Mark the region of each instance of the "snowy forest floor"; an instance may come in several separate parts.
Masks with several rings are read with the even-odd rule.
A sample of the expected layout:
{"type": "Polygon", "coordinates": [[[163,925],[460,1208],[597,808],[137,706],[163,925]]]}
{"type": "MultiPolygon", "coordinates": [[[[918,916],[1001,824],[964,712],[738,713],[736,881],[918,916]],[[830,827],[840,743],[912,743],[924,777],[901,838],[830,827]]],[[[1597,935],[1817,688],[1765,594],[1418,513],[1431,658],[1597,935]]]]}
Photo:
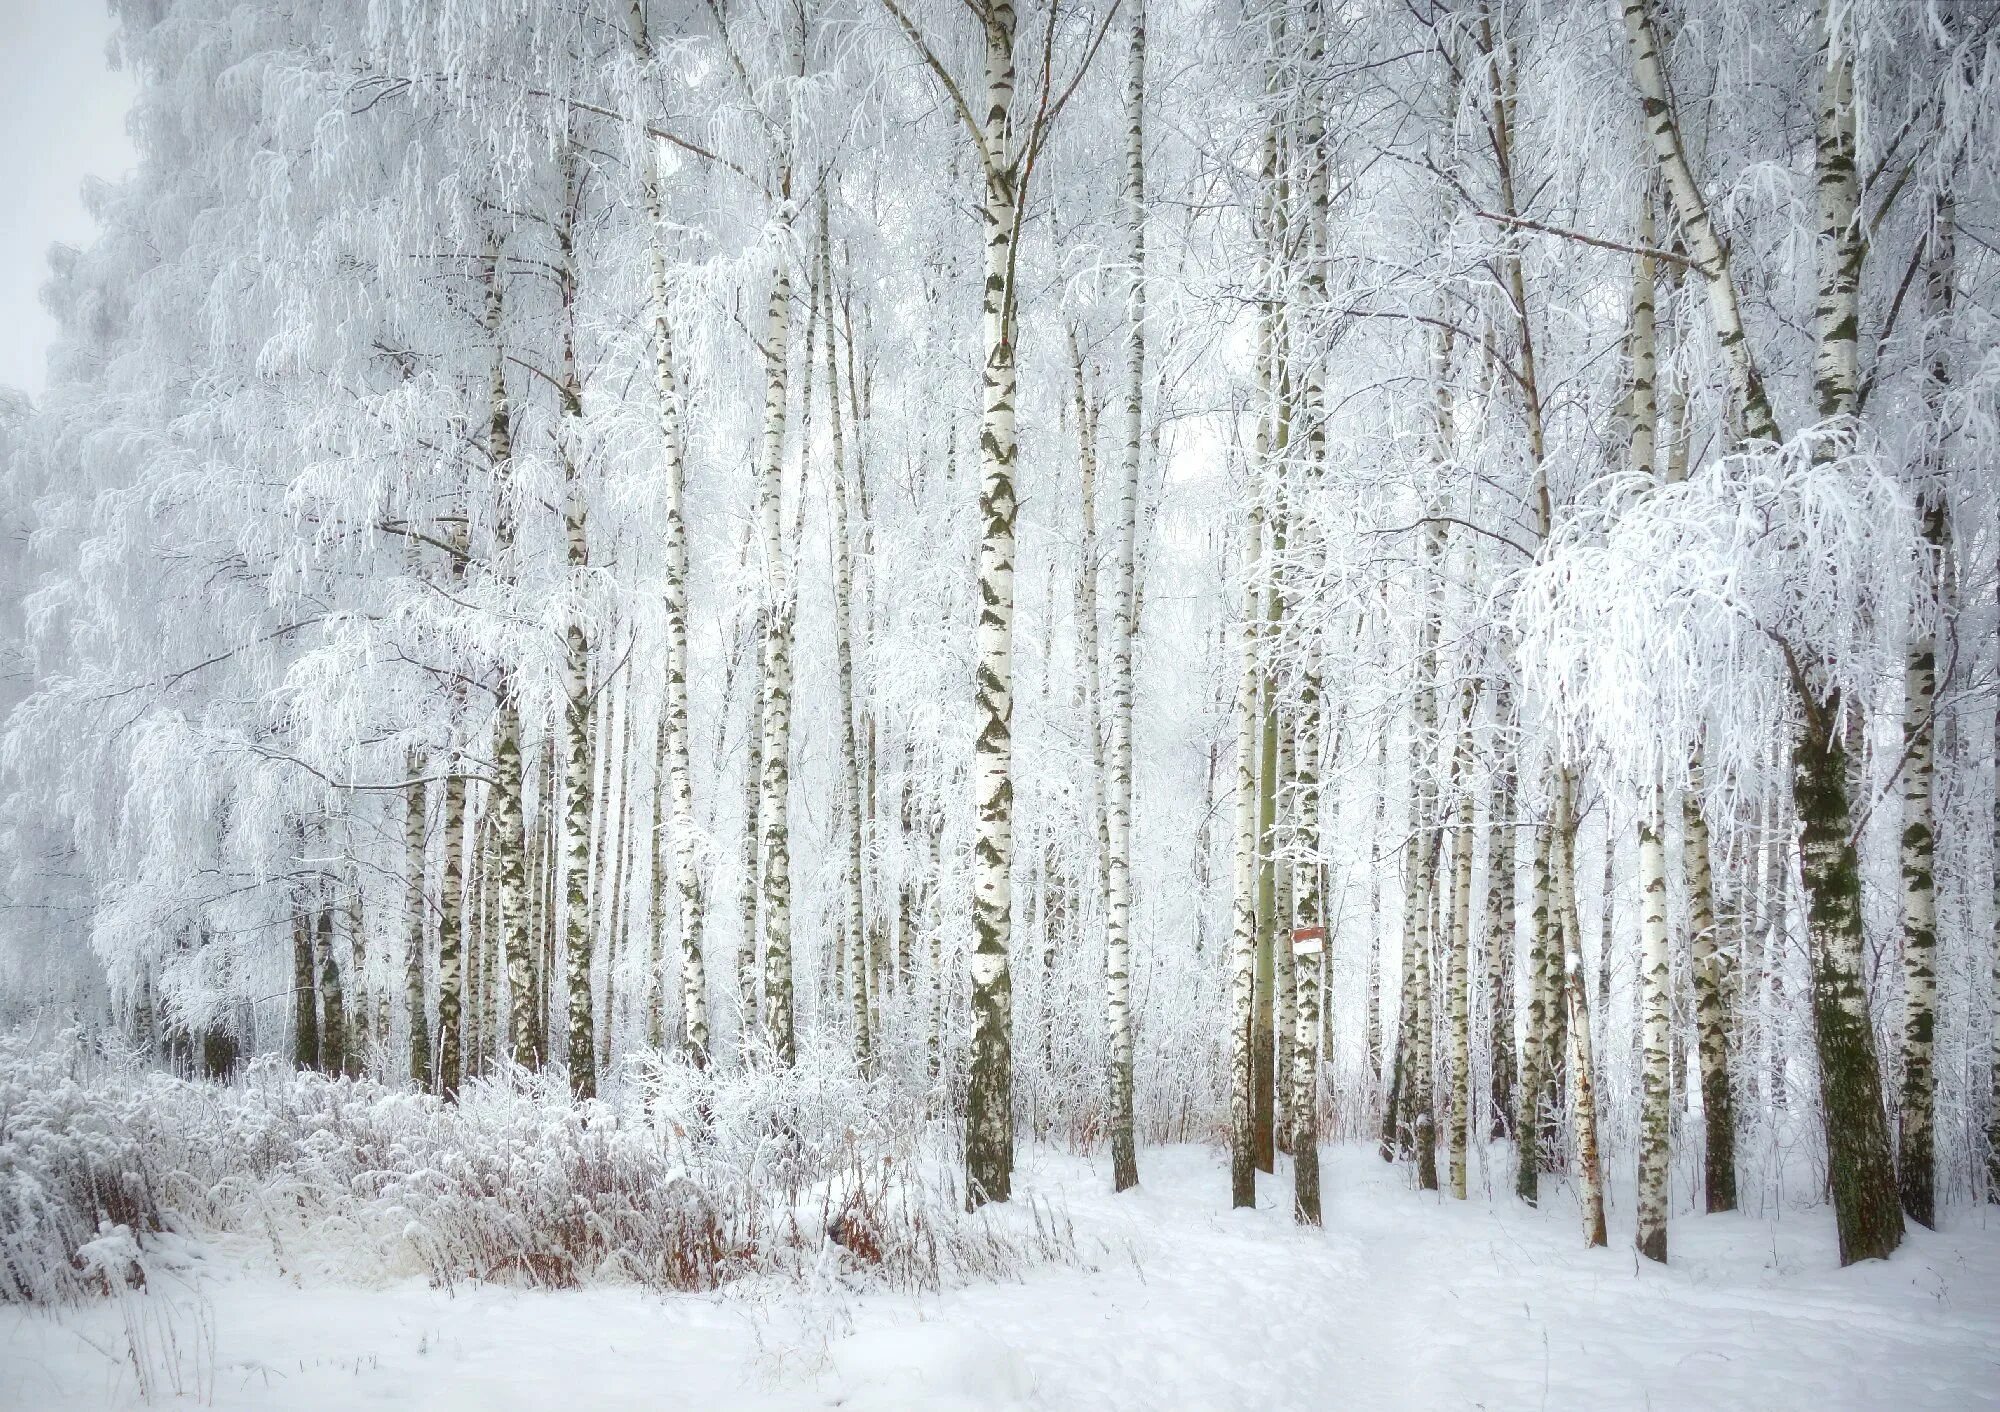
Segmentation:
{"type": "Polygon", "coordinates": [[[1362,1144],[1327,1149],[1325,1230],[1301,1231],[1290,1222],[1288,1169],[1262,1181],[1259,1210],[1228,1211],[1225,1157],[1196,1146],[1144,1150],[1141,1191],[1116,1199],[1087,1160],[1030,1149],[1016,1187],[1068,1211],[1082,1265],[1040,1267],[1019,1280],[922,1295],[770,1286],[671,1296],[616,1286],[555,1293],[466,1284],[450,1292],[414,1279],[373,1287],[288,1281],[233,1247],[210,1250],[183,1287],[53,1310],[0,1307],[0,1408],[43,1411],[144,1405],[135,1346],[155,1403],[208,1403],[224,1409],[738,1409],[1323,1408],[2000,1407],[2000,1216],[1954,1208],[1940,1234],[1916,1230],[1894,1260],[1837,1270],[1830,1210],[1675,1219],[1671,1267],[1649,1267],[1630,1252],[1629,1206],[1608,1251],[1583,1250],[1566,1193],[1533,1212],[1500,1195],[1460,1204],[1418,1193],[1362,1144]]]}

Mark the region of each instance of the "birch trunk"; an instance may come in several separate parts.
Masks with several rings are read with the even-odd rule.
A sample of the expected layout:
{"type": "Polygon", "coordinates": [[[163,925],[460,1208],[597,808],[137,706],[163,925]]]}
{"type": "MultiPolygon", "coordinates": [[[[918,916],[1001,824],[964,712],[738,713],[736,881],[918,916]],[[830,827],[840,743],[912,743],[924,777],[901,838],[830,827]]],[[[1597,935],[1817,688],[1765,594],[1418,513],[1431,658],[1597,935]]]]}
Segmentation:
{"type": "Polygon", "coordinates": [[[1097,529],[1097,454],[1098,410],[1093,404],[1080,342],[1073,325],[1069,331],[1073,386],[1073,410],[1077,422],[1080,490],[1080,571],[1076,609],[1085,716],[1091,757],[1090,806],[1097,847],[1097,878],[1100,900],[1109,916],[1111,841],[1107,794],[1108,773],[1102,688],[1103,663],[1098,622],[1098,585],[1100,552],[1097,529]]]}
{"type": "Polygon", "coordinates": [[[1589,1009],[1582,963],[1580,919],[1577,908],[1574,868],[1575,825],[1574,782],[1565,771],[1562,777],[1558,804],[1558,834],[1554,846],[1556,902],[1561,911],[1564,946],[1563,965],[1571,1083],[1574,1091],[1576,1156],[1579,1182],[1579,1203],[1588,1246],[1603,1246],[1608,1244],[1598,1143],[1589,1009]]]}
{"type": "Polygon", "coordinates": [[[856,719],[852,642],[853,573],[849,529],[849,499],[828,229],[828,204],[824,196],[818,204],[818,244],[824,311],[824,350],[828,397],[831,455],[835,641],[840,713],[840,773],[847,868],[845,883],[845,920],[852,947],[850,983],[856,1059],[865,1070],[871,1063],[871,1024],[872,963],[864,912],[863,786],[856,719]]]}
{"type": "Polygon", "coordinates": [[[742,935],[738,957],[738,986],[741,1015],[741,1042],[746,1056],[761,1025],[758,931],[761,887],[761,829],[760,812],[763,766],[763,684],[762,645],[767,632],[768,617],[760,604],[752,620],[751,636],[757,668],[746,707],[746,749],[743,850],[739,905],[742,935]]]}
{"type": "Polygon", "coordinates": [[[1490,1137],[1505,1138],[1514,1119],[1516,1078],[1515,1037],[1516,996],[1514,974],[1516,889],[1515,884],[1515,783],[1512,705],[1505,677],[1496,682],[1496,717],[1501,731],[1501,757],[1490,801],[1486,934],[1488,1033],[1490,1056],[1490,1137]]]}
{"type": "Polygon", "coordinates": [[[505,683],[496,725],[495,780],[492,795],[497,945],[507,978],[509,1011],[507,1033],[512,1062],[527,1068],[537,1061],[534,1030],[534,963],[527,912],[527,853],[519,715],[505,683]]]}
{"type": "Polygon", "coordinates": [[[979,517],[982,529],[978,563],[979,611],[975,636],[974,843],[973,949],[970,962],[973,1029],[965,1134],[968,1200],[973,1203],[1007,1200],[1011,1193],[1014,1135],[1012,1104],[1011,873],[1013,855],[1011,742],[1016,490],[1015,248],[1020,220],[1017,201],[1022,159],[1014,152],[1013,117],[1016,12],[1010,0],[992,0],[982,7],[986,97],[981,137],[984,182],[985,276],[982,309],[985,355],[979,517]]]}
{"type": "Polygon", "coordinates": [[[1456,825],[1453,831],[1453,882],[1447,975],[1449,1056],[1452,1092],[1449,1108],[1449,1168],[1450,1194],[1460,1200],[1466,1199],[1468,1187],[1468,1128],[1471,1118],[1469,1019],[1470,981],[1470,901],[1472,886],[1474,803],[1468,779],[1471,767],[1472,723],[1477,701],[1477,685],[1469,683],[1464,690],[1452,770],[1453,784],[1458,796],[1456,825]]]}
{"type": "Polygon", "coordinates": [[[405,1002],[409,1020],[408,1076],[412,1085],[420,1090],[427,1088],[430,1077],[430,1053],[425,980],[426,898],[426,788],[422,779],[423,761],[414,751],[407,761],[412,782],[406,791],[405,832],[405,1002]]]}
{"type": "Polygon", "coordinates": [[[463,861],[466,782],[455,761],[445,782],[443,843],[444,853],[440,905],[438,988],[437,1091],[447,1099],[455,1099],[462,1077],[465,952],[464,885],[463,861]]]}
{"type": "Polygon", "coordinates": [[[619,997],[618,973],[625,932],[624,904],[625,876],[624,871],[632,781],[631,706],[628,679],[621,673],[616,679],[616,697],[606,703],[603,733],[609,739],[612,755],[604,771],[605,791],[598,810],[604,820],[600,833],[598,875],[602,878],[603,902],[593,908],[601,915],[604,943],[602,1022],[598,1035],[600,1071],[611,1070],[619,997]]]}
{"type": "MultiPolygon", "coordinates": [[[[2000,711],[1996,711],[1994,727],[1995,744],[1990,785],[1994,797],[1990,862],[1994,911],[1991,984],[1988,997],[1992,1022],[1988,1115],[1985,1133],[1987,1196],[1988,1203],[2000,1204],[2000,711]]],[[[1996,574],[1996,584],[2000,584],[2000,574],[1996,574]]]]}
{"type": "Polygon", "coordinates": [[[1800,863],[1807,896],[1807,927],[1813,979],[1813,1009],[1826,1127],[1829,1171],[1843,1265],[1888,1255],[1900,1244],[1903,1228],[1871,1023],[1863,986],[1863,947],[1858,864],[1847,794],[1849,763],[1836,696],[1806,718],[1794,744],[1794,800],[1800,828],[1800,863]]]}
{"type": "Polygon", "coordinates": [[[1552,935],[1552,833],[1545,823],[1535,827],[1528,968],[1525,978],[1528,1000],[1523,1032],[1516,1120],[1516,1195],[1531,1206],[1539,1203],[1545,1077],[1552,1016],[1551,965],[1552,935]]]}
{"type": "MultiPolygon", "coordinates": [[[[293,915],[294,1043],[294,1064],[299,1070],[316,1069],[319,1063],[318,997],[316,986],[311,916],[302,906],[296,906],[293,915]]],[[[415,1012],[413,1022],[414,1032],[425,1032],[425,1017],[420,1009],[415,1012]]],[[[417,963],[421,967],[421,949],[417,963]]]]}
{"type": "MultiPolygon", "coordinates": [[[[1801,672],[1797,679],[1803,724],[1794,748],[1794,800],[1801,827],[1802,874],[1808,895],[1808,937],[1813,966],[1813,1004],[1832,1186],[1843,1265],[1888,1255],[1901,1243],[1903,1224],[1873,1031],[1866,1002],[1858,871],[1847,777],[1848,761],[1839,691],[1816,689],[1801,672]]],[[[1859,275],[1863,251],[1855,154],[1851,37],[1840,33],[1831,4],[1823,19],[1824,62],[1817,148],[1821,260],[1814,383],[1821,419],[1838,423],[1850,421],[1858,404],[1859,275]]]]}
{"type": "Polygon", "coordinates": [[[773,276],[767,314],[764,350],[766,379],[763,438],[760,462],[759,520],[763,558],[766,613],[763,652],[761,724],[762,769],[758,818],[762,836],[762,907],[764,919],[763,1025],[778,1063],[789,1066],[796,1060],[791,918],[789,807],[791,710],[791,640],[794,605],[783,535],[781,504],[788,389],[788,357],[791,281],[787,261],[781,256],[773,276]]]}
{"type": "MultiPolygon", "coordinates": [[[[678,900],[676,923],[684,1041],[695,1064],[707,1064],[710,1030],[702,940],[704,913],[692,795],[691,741],[688,708],[688,564],[685,510],[684,408],[674,353],[664,243],[665,227],[655,149],[649,147],[643,167],[644,197],[648,220],[656,392],[659,404],[664,492],[663,523],[667,649],[661,727],[664,786],[670,803],[666,837],[672,854],[672,877],[678,900]]],[[[640,58],[652,55],[642,0],[631,5],[633,40],[640,58]]],[[[655,905],[659,905],[668,874],[664,854],[655,848],[655,905]]]]}
{"type": "MultiPolygon", "coordinates": [[[[1926,1227],[1935,1227],[1935,1079],[1933,1053],[1937,1002],[1933,792],[1936,672],[1936,630],[1926,624],[1911,647],[1907,665],[1904,727],[1902,869],[1904,889],[1903,950],[1904,1010],[1898,1170],[1904,1213],[1926,1227]]],[[[1932,315],[1941,328],[1949,329],[1954,300],[1953,210],[1947,202],[1937,214],[1930,237],[1925,291],[1932,315]]],[[[1922,487],[1917,497],[1926,541],[1943,566],[1949,551],[1942,446],[1933,462],[1933,483],[1922,487]]],[[[1925,392],[1926,408],[1942,429],[1948,410],[1949,366],[1941,347],[1928,362],[1925,392]]],[[[1943,603],[1933,600],[1933,610],[1941,614],[1943,603]]]]}
{"type": "MultiPolygon", "coordinates": [[[[1932,635],[1926,631],[1912,649],[1908,665],[1905,707],[1904,809],[1901,845],[1903,888],[1903,1070],[1901,1090],[1898,1167],[1903,1210],[1909,1218],[1927,1227],[1935,1227],[1935,1161],[1933,1127],[1935,1078],[1932,1065],[1937,988],[1935,970],[1936,937],[1933,869],[1932,750],[1931,716],[1935,694],[1935,650],[1932,635]]],[[[1942,538],[1943,509],[1934,503],[1924,518],[1934,538],[1942,538]]]]}
{"type": "MultiPolygon", "coordinates": [[[[1441,841],[1438,776],[1440,741],[1436,695],[1440,625],[1437,588],[1445,545],[1442,523],[1434,519],[1424,530],[1421,617],[1417,658],[1412,756],[1414,812],[1409,875],[1415,889],[1410,917],[1415,927],[1405,932],[1406,970],[1410,999],[1406,1007],[1409,1035],[1403,1042],[1402,1103],[1412,1137],[1420,1189],[1437,1190],[1433,1039],[1434,1011],[1431,958],[1437,922],[1436,887],[1439,873],[1441,841]]],[[[1440,448],[1450,443],[1441,426],[1440,448]]],[[[1449,362],[1448,344],[1440,362],[1449,362]]]]}
{"type": "Polygon", "coordinates": [[[330,1075],[337,1077],[350,1074],[352,1070],[347,1040],[347,1018],[341,973],[335,949],[335,922],[332,908],[328,905],[320,911],[317,924],[317,952],[321,975],[320,994],[323,1007],[320,1028],[322,1069],[330,1075]]]}
{"type": "Polygon", "coordinates": [[[1258,648],[1262,603],[1260,591],[1262,506],[1253,498],[1244,540],[1241,668],[1235,708],[1237,734],[1231,958],[1231,1112],[1232,1206],[1240,1208],[1255,1206],[1254,1081],[1253,1043],[1258,880],[1257,773],[1262,678],[1258,648]]]}
{"type": "Polygon", "coordinates": [[[1386,837],[1388,732],[1384,727],[1378,738],[1373,819],[1370,837],[1369,874],[1367,883],[1369,920],[1367,968],[1365,983],[1365,1044],[1369,1077],[1379,1090],[1384,1071],[1384,1044],[1382,1014],[1382,924],[1381,883],[1384,865],[1382,841],[1386,837]]]}
{"type": "MultiPolygon", "coordinates": [[[[573,612],[566,626],[563,672],[565,809],[562,830],[566,961],[569,1082],[574,1099],[595,1098],[597,1081],[591,965],[595,931],[591,895],[591,827],[594,805],[588,636],[580,614],[573,612]]],[[[563,213],[556,225],[558,248],[557,284],[561,303],[558,442],[562,466],[565,556],[571,582],[579,591],[589,567],[586,506],[577,454],[582,405],[576,362],[576,274],[573,239],[576,153],[565,155],[563,213]]]]}
{"type": "Polygon", "coordinates": [[[1322,677],[1318,654],[1309,655],[1300,688],[1298,736],[1305,744],[1298,757],[1296,777],[1297,851],[1303,862],[1296,894],[1296,929],[1288,940],[1293,959],[1295,999],[1289,1082],[1290,1149],[1294,1160],[1294,1215],[1299,1224],[1321,1225],[1320,1175],[1317,1148],[1317,1085],[1323,982],[1329,957],[1322,870],[1318,865],[1321,776],[1314,747],[1320,732],[1322,677]]]}
{"type": "Polygon", "coordinates": [[[1114,1192],[1138,1185],[1134,1126],[1135,1086],[1133,1039],[1130,1014],[1130,958],[1133,663],[1136,528],[1143,431],[1145,363],[1145,203],[1144,172],[1145,0],[1132,0],[1126,97],[1127,145],[1125,216],[1129,267],[1125,427],[1115,569],[1111,656],[1111,754],[1106,815],[1109,836],[1106,977],[1106,1014],[1109,1068],[1108,1078],[1114,1192]]]}
{"type": "Polygon", "coordinates": [[[1715,230],[1688,157],[1664,69],[1649,0],[1623,0],[1629,53],[1641,101],[1647,133],[1679,226],[1702,278],[1711,317],[1730,371],[1733,397],[1746,438],[1777,443],[1782,437],[1749,345],[1725,245],[1715,230]]]}
{"type": "Polygon", "coordinates": [[[1730,1032],[1728,1000],[1723,978],[1711,879],[1710,838],[1702,803],[1702,763],[1698,752],[1682,797],[1683,861],[1693,945],[1693,958],[1705,1141],[1704,1175],[1705,1209],[1711,1213],[1736,1209],[1734,1100],[1730,1080],[1730,1032]]]}
{"type": "Polygon", "coordinates": [[[1638,1155],[1637,1248],[1647,1258],[1664,1263],[1667,1258],[1667,1226],[1672,1087],[1672,1069],[1669,1052],[1670,998],[1670,959],[1666,890],[1665,854],[1660,816],[1651,809],[1639,827],[1639,879],[1642,907],[1641,1003],[1642,1007],[1641,1130],[1638,1155]]]}
{"type": "Polygon", "coordinates": [[[478,860],[477,952],[479,973],[478,1041],[472,1070],[479,1074],[488,1073],[498,1054],[498,967],[496,963],[499,948],[496,909],[497,880],[493,868],[495,828],[491,788],[484,792],[487,803],[480,813],[478,860]]]}
{"type": "Polygon", "coordinates": [[[1296,757],[1295,725],[1288,715],[1277,720],[1277,759],[1273,787],[1277,821],[1270,836],[1270,857],[1267,864],[1273,879],[1270,930],[1273,960],[1273,1081],[1274,1148],[1288,1152],[1291,1129],[1290,1080],[1296,996],[1291,942],[1294,876],[1290,849],[1283,841],[1295,837],[1291,808],[1296,757]]]}
{"type": "Polygon", "coordinates": [[[1408,1148],[1402,1125],[1409,1049],[1414,1031],[1412,1017],[1416,991],[1416,951],[1420,941],[1418,902],[1421,842],[1415,786],[1412,790],[1410,836],[1404,846],[1401,862],[1403,903],[1400,922],[1398,1008],[1393,1047],[1390,1055],[1379,1148],[1383,1160],[1392,1162],[1408,1148]]]}

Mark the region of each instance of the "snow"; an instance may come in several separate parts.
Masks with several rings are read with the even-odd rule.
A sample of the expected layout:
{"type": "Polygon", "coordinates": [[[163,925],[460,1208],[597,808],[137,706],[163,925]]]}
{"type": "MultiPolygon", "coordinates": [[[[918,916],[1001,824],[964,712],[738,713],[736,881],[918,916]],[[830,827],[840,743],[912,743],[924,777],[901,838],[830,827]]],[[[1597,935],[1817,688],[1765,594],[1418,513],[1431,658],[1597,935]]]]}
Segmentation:
{"type": "Polygon", "coordinates": [[[177,1385],[223,1409],[421,1409],[425,1412],[547,1412],[568,1407],[997,1412],[1007,1409],[1542,1408],[1962,1408],[2000,1405],[2000,1217],[1964,1207],[1948,1211],[1943,1233],[1915,1230],[1894,1259],[1839,1271],[1826,1207],[1715,1217],[1675,1213],[1671,1266],[1651,1267],[1630,1252],[1630,1201],[1614,1206],[1612,1249],[1585,1251],[1566,1194],[1531,1212],[1500,1191],[1462,1204],[1418,1192],[1362,1145],[1325,1152],[1326,1228],[1303,1232],[1290,1222],[1288,1174],[1263,1179],[1257,1211],[1228,1211],[1225,1160],[1205,1147],[1143,1150],[1141,1190],[1116,1198],[1089,1161],[1044,1149],[1029,1151],[1016,1187],[1068,1212],[1084,1266],[1039,1268],[1022,1279],[921,1296],[767,1285],[668,1297],[617,1286],[556,1293],[464,1284],[449,1292],[409,1280],[375,1288],[289,1282],[232,1247],[189,1261],[185,1285],[55,1311],[0,1307],[0,1408],[43,1411],[144,1405],[127,1349],[136,1341],[163,1403],[177,1385]]]}

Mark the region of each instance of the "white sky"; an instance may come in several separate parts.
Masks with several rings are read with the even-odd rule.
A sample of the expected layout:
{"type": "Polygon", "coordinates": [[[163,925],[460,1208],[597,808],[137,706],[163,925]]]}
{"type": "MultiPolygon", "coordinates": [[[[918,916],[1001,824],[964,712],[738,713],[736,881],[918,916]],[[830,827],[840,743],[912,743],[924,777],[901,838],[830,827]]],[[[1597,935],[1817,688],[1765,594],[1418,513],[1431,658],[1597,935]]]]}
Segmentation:
{"type": "Polygon", "coordinates": [[[114,27],[104,0],[0,0],[0,383],[39,394],[46,381],[45,355],[56,329],[38,293],[47,276],[46,253],[51,243],[88,244],[96,230],[78,195],[86,174],[117,179],[136,161],[123,121],[135,89],[127,75],[109,69],[105,52],[114,27]]]}

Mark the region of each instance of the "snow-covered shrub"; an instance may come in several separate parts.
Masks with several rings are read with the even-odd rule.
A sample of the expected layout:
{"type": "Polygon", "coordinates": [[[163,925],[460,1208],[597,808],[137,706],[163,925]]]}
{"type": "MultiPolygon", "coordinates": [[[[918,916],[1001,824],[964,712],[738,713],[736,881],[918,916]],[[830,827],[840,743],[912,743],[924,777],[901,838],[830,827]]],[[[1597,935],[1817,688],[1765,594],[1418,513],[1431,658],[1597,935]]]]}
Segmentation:
{"type": "Polygon", "coordinates": [[[142,1091],[129,1088],[121,1101],[107,1102],[109,1075],[123,1068],[88,1052],[73,1033],[48,1048],[37,1046],[24,1036],[0,1036],[0,1300],[40,1302],[71,1298],[92,1289],[108,1290],[109,1266],[83,1253],[114,1232],[142,1233],[162,1230],[163,1216],[146,1146],[129,1119],[142,1091]]]}
{"type": "Polygon", "coordinates": [[[368,1080],[333,1079],[260,1059],[229,1084],[173,1076],[85,1049],[74,1036],[53,1048],[0,1038],[0,1299],[55,1301],[109,1289],[102,1236],[122,1230],[140,1253],[159,1234],[249,1238],[280,1266],[366,1279],[421,1273],[438,1283],[495,1280],[556,1287],[620,1280],[666,1289],[707,1289],[747,1276],[837,1278],[925,1289],[1074,1257],[1067,1219],[1042,1205],[967,1214],[942,1130],[832,1048],[807,1048],[797,1065],[700,1070],[675,1055],[640,1054],[600,1100],[573,1103],[560,1076],[509,1068],[466,1085],[456,1105],[368,1080]]]}

